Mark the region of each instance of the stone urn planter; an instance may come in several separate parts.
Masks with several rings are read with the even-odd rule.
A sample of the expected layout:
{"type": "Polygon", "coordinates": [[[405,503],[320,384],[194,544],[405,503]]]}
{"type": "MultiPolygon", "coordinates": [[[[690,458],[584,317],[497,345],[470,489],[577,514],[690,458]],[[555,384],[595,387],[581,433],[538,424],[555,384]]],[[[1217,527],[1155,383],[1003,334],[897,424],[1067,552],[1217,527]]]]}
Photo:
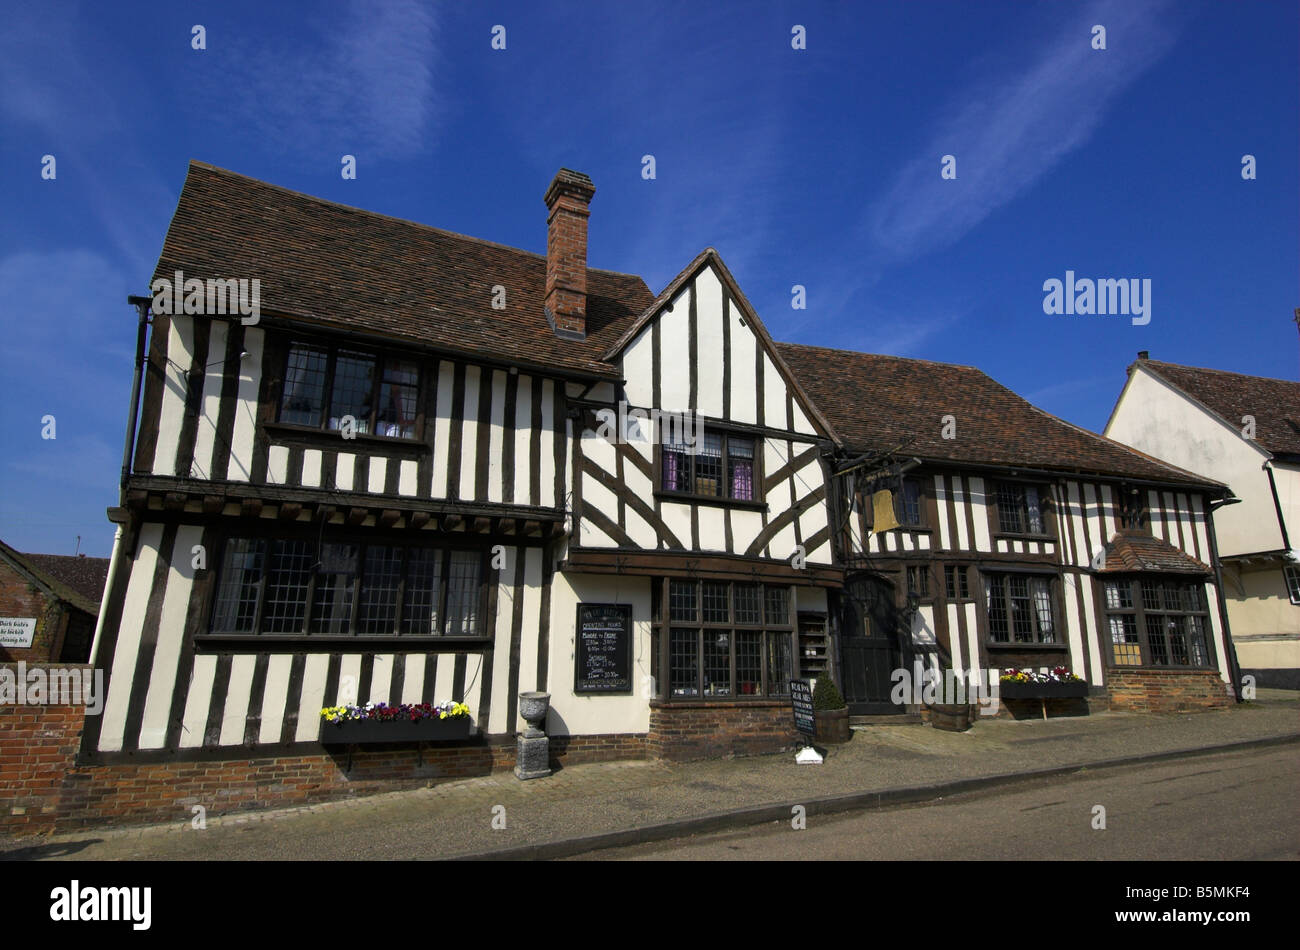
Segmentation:
{"type": "Polygon", "coordinates": [[[549,740],[544,731],[549,705],[550,695],[546,692],[522,692],[519,697],[519,713],[528,725],[527,729],[517,735],[515,775],[522,781],[545,777],[552,774],[549,762],[549,740]]]}
{"type": "Polygon", "coordinates": [[[960,732],[966,731],[971,727],[975,714],[973,704],[927,704],[930,724],[935,728],[947,731],[960,732]]]}
{"type": "Polygon", "coordinates": [[[528,724],[529,728],[525,734],[532,738],[543,734],[549,708],[550,693],[546,692],[529,691],[520,693],[519,698],[519,714],[528,724]]]}

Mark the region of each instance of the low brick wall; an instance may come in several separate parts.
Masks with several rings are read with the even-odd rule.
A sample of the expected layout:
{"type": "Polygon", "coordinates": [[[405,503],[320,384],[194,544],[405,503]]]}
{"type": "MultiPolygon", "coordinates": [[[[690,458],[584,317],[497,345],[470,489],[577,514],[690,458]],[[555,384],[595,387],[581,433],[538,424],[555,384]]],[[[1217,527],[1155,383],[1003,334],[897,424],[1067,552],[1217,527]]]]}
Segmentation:
{"type": "Polygon", "coordinates": [[[776,753],[796,748],[798,736],[793,727],[793,717],[789,701],[762,701],[758,702],[723,702],[651,703],[649,732],[646,738],[646,753],[655,758],[671,761],[776,753]]]}
{"type": "Polygon", "coordinates": [[[1183,670],[1121,669],[1107,669],[1107,684],[1110,710],[1117,711],[1167,713],[1188,712],[1231,706],[1234,698],[1216,670],[1183,670]]]}
{"type": "Polygon", "coordinates": [[[58,816],[58,806],[65,777],[77,754],[84,720],[84,707],[75,705],[2,705],[0,709],[0,832],[41,832],[50,830],[58,816]]]}
{"type": "MultiPolygon", "coordinates": [[[[425,786],[435,782],[513,769],[515,754],[513,737],[502,736],[464,745],[360,747],[350,757],[346,749],[232,757],[206,752],[195,758],[137,762],[77,763],[85,709],[79,705],[0,706],[0,834],[29,835],[103,825],[190,821],[194,804],[203,806],[208,816],[259,808],[287,807],[425,786]]],[[[645,757],[645,735],[552,736],[552,766],[645,757]]]]}

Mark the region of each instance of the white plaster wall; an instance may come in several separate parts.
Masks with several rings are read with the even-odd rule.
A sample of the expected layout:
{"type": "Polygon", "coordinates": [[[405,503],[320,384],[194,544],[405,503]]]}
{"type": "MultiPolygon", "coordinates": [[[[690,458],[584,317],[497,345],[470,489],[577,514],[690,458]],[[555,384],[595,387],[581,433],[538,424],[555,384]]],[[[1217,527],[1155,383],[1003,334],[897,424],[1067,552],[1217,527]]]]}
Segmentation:
{"type": "Polygon", "coordinates": [[[649,703],[652,696],[651,671],[650,579],[645,577],[590,575],[562,572],[556,574],[552,582],[548,670],[548,690],[551,695],[547,731],[555,735],[577,735],[646,733],[649,722],[649,703]],[[633,606],[632,694],[601,695],[575,694],[574,689],[577,607],[579,603],[620,603],[633,606]]]}
{"type": "Polygon", "coordinates": [[[1283,546],[1267,475],[1262,467],[1267,454],[1241,436],[1241,428],[1232,428],[1213,417],[1181,393],[1139,366],[1134,372],[1104,433],[1109,437],[1192,472],[1227,484],[1243,502],[1222,508],[1213,516],[1221,556],[1279,549],[1283,546]]]}

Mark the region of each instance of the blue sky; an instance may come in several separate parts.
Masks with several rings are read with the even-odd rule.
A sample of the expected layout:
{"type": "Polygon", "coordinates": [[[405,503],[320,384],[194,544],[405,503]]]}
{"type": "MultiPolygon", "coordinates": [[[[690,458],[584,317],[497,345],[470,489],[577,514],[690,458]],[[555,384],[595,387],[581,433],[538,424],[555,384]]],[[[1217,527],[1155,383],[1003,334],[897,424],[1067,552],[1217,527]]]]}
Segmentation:
{"type": "Polygon", "coordinates": [[[1300,186],[1297,181],[1300,7],[1291,0],[1225,3],[1019,2],[568,4],[534,3],[54,3],[8,8],[0,46],[0,366],[7,394],[0,408],[0,540],[38,552],[108,554],[131,375],[135,321],[125,295],[145,292],[191,157],[318,196],[537,251],[545,250],[544,189],[560,165],[586,171],[597,184],[588,246],[591,266],[641,274],[656,293],[706,245],[716,247],[777,339],[975,365],[1052,413],[1100,431],[1138,349],[1159,359],[1295,379],[1300,346],[1291,310],[1300,304],[1300,186]],[[1134,327],[1126,316],[1045,316],[1043,281],[1078,276],[1151,279],[1151,324],[1134,327]],[[358,179],[341,179],[341,155],[357,156],[358,179]],[[807,310],[791,309],[791,285],[807,287],[807,310]],[[942,155],[957,157],[957,179],[940,179],[942,155]],[[41,416],[56,416],[56,440],[41,439],[41,416]],[[57,178],[41,180],[42,155],[55,155],[57,178]],[[207,50],[191,49],[192,25],[205,26],[207,50]],[[1241,179],[1244,154],[1256,156],[1257,180],[1241,179]],[[1106,26],[1106,50],[1092,50],[1092,25],[1106,26]],[[793,25],[806,27],[807,49],[791,49],[793,25]],[[506,26],[506,50],[491,49],[492,27],[506,26]],[[656,180],[641,178],[644,154],[656,157],[656,180]]]}

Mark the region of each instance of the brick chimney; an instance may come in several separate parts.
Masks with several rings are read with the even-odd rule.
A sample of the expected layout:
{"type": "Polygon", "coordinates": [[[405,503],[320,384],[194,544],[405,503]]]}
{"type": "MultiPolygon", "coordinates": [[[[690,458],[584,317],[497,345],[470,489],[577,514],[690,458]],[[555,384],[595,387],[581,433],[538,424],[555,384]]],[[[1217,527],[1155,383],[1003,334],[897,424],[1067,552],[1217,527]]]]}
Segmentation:
{"type": "Polygon", "coordinates": [[[589,203],[595,190],[592,182],[585,174],[562,168],[550,184],[544,199],[548,209],[546,286],[544,306],[547,319],[557,336],[573,339],[584,339],[586,335],[587,245],[589,203]]]}

